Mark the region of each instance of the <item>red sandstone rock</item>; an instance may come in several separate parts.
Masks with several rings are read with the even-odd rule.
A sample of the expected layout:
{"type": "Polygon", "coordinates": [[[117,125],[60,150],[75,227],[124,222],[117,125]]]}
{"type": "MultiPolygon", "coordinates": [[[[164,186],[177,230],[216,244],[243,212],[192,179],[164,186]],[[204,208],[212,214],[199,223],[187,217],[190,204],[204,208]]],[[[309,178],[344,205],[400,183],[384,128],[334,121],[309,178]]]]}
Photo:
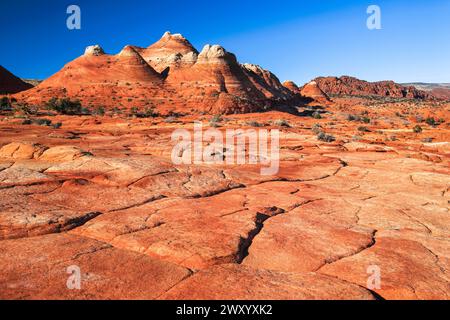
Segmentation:
{"type": "Polygon", "coordinates": [[[336,95],[344,95],[381,96],[397,98],[428,99],[433,99],[432,95],[424,91],[419,90],[411,86],[407,87],[397,84],[392,81],[370,82],[360,80],[352,77],[344,76],[339,78],[335,77],[320,77],[313,80],[318,83],[319,88],[329,95],[331,94],[336,95]]]}
{"type": "Polygon", "coordinates": [[[214,267],[200,272],[179,284],[163,295],[160,299],[183,300],[201,300],[206,299],[229,300],[315,300],[339,299],[373,300],[374,296],[364,288],[346,283],[334,278],[326,277],[312,273],[285,273],[254,269],[237,265],[224,265],[214,267]]]}

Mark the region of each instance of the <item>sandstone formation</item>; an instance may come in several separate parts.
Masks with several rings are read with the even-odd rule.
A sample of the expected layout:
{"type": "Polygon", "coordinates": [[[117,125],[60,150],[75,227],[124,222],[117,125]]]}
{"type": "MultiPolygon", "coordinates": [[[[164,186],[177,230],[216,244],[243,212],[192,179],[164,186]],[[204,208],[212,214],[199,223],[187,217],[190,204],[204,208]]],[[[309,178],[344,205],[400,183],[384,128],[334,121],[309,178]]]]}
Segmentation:
{"type": "Polygon", "coordinates": [[[133,107],[154,109],[161,113],[197,113],[226,114],[259,111],[278,104],[293,102],[295,95],[284,87],[272,73],[258,66],[249,64],[240,65],[235,55],[218,45],[205,45],[200,54],[183,35],[166,32],[160,40],[146,48],[127,46],[117,55],[107,55],[99,45],[87,47],[84,55],[69,63],[60,71],[24,95],[17,95],[18,99],[33,104],[43,104],[52,98],[60,98],[79,99],[85,107],[105,106],[110,109],[114,108],[129,109],[133,107]]]}
{"type": "Polygon", "coordinates": [[[320,77],[313,80],[318,84],[319,88],[329,95],[369,96],[377,96],[397,98],[422,99],[432,99],[433,97],[430,93],[419,90],[412,86],[405,87],[392,81],[369,82],[357,79],[357,78],[346,76],[340,77],[320,77]]]}
{"type": "Polygon", "coordinates": [[[299,89],[300,93],[303,97],[310,98],[317,102],[325,104],[330,102],[331,100],[330,99],[325,92],[321,89],[316,81],[311,81],[303,86],[303,87],[299,89]]]}
{"type": "Polygon", "coordinates": [[[5,94],[12,94],[27,90],[33,87],[32,85],[25,82],[20,79],[7,70],[2,66],[0,64],[0,95],[5,94]]]}

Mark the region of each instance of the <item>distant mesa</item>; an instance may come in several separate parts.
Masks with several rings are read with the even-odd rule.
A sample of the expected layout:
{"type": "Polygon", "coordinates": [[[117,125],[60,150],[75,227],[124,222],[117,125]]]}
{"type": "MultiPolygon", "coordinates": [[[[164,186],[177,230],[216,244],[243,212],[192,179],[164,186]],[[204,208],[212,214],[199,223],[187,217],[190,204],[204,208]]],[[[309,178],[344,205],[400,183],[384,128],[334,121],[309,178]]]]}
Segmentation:
{"type": "Polygon", "coordinates": [[[33,88],[33,85],[24,81],[17,77],[2,66],[0,64],[0,94],[13,94],[33,88]]]}

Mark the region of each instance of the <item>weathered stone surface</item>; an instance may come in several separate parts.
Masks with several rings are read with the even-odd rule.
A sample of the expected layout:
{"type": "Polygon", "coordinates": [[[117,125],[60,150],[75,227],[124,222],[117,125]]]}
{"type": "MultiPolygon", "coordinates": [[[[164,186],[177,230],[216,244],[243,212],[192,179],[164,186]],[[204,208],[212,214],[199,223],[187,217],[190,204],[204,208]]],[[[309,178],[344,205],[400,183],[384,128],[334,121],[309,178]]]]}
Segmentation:
{"type": "Polygon", "coordinates": [[[244,266],[228,264],[213,267],[198,273],[176,286],[160,297],[161,299],[180,300],[202,300],[206,299],[229,300],[323,300],[329,299],[356,300],[373,300],[374,296],[366,289],[334,278],[312,273],[288,273],[254,269],[244,266]]]}
{"type": "MultiPolygon", "coordinates": [[[[261,165],[173,165],[171,133],[180,128],[192,130],[194,121],[210,122],[211,116],[178,116],[173,119],[115,116],[52,116],[52,122],[64,124],[58,129],[44,126],[25,126],[16,118],[0,118],[0,143],[3,155],[0,161],[0,282],[7,290],[0,290],[5,299],[69,298],[94,299],[118,298],[235,299],[371,299],[375,296],[387,299],[449,299],[449,204],[450,181],[448,140],[449,132],[447,126],[425,127],[422,135],[418,134],[395,113],[409,114],[408,122],[415,123],[416,112],[426,116],[430,110],[438,117],[449,117],[444,105],[438,108],[426,102],[379,105],[375,111],[364,106],[360,100],[337,98],[318,119],[276,111],[253,114],[227,116],[218,124],[221,131],[230,128],[276,128],[280,130],[280,170],[273,176],[261,176],[261,165]],[[65,292],[66,263],[81,265],[87,292],[65,292]],[[375,265],[381,270],[381,289],[367,290],[368,268],[375,265]],[[361,122],[347,120],[348,114],[363,114],[371,118],[368,131],[357,130],[361,122]],[[317,139],[317,128],[337,138],[332,144],[317,139]]],[[[170,62],[172,70],[193,67],[197,59],[179,35],[166,36],[153,50],[152,57],[165,56],[164,52],[180,50],[173,57],[153,64],[159,68],[170,62]],[[192,63],[182,60],[191,53],[192,63]]],[[[219,54],[204,63],[203,75],[195,75],[209,80],[211,70],[226,72],[230,64],[219,54]]],[[[126,47],[119,58],[119,66],[142,66],[140,48],[126,47]]],[[[275,80],[258,66],[239,66],[254,83],[259,76],[270,82],[275,80]]],[[[270,95],[265,84],[258,81],[260,90],[270,95]]],[[[88,57],[96,59],[112,59],[107,55],[88,57]]]]}
{"type": "Polygon", "coordinates": [[[0,259],[2,263],[2,268],[0,274],[0,299],[156,299],[172,287],[190,275],[189,271],[178,266],[157,260],[128,251],[117,249],[101,242],[73,235],[57,234],[25,239],[0,241],[0,259]],[[71,274],[67,269],[71,267],[77,267],[81,276],[80,290],[70,290],[67,286],[71,274]]]}

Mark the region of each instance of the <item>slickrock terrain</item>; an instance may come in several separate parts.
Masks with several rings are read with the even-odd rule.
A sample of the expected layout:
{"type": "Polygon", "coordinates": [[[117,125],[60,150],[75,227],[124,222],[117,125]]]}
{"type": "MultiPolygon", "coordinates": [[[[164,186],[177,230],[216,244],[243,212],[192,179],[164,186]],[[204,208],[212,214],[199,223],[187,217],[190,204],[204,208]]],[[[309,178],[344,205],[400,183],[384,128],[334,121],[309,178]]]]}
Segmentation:
{"type": "MultiPolygon", "coordinates": [[[[3,112],[0,126],[0,299],[450,299],[450,151],[449,104],[420,101],[401,101],[382,102],[357,98],[333,98],[333,102],[321,109],[320,117],[307,112],[311,107],[298,106],[298,113],[276,111],[224,116],[219,119],[206,115],[140,117],[107,111],[105,115],[66,116],[53,114],[21,115],[3,112]],[[173,130],[182,128],[192,130],[194,121],[201,121],[205,127],[244,129],[280,129],[280,171],[272,176],[260,175],[260,165],[174,165],[171,160],[173,130]],[[66,286],[73,265],[81,271],[81,290],[71,290],[66,286]],[[374,266],[380,270],[380,286],[371,287],[367,284],[374,266]]],[[[104,55],[99,47],[91,47],[85,55],[65,67],[64,71],[43,83],[34,93],[71,78],[71,94],[90,94],[84,75],[103,88],[98,98],[126,88],[101,84],[114,74],[116,81],[132,81],[134,95],[177,78],[192,83],[203,73],[203,87],[225,83],[228,92],[258,88],[255,92],[248,90],[248,95],[274,95],[273,88],[285,92],[273,75],[255,66],[238,64],[233,56],[219,47],[204,47],[193,66],[185,66],[197,53],[178,35],[166,35],[167,45],[161,42],[144,51],[128,46],[117,56],[104,55]],[[176,67],[162,58],[171,51],[182,53],[176,67]],[[199,73],[184,73],[176,68],[196,68],[199,73]],[[165,80],[160,72],[163,68],[172,68],[165,80]],[[159,56],[158,63],[151,65],[145,61],[159,56]],[[229,80],[214,82],[223,76],[229,80]]]]}
{"type": "Polygon", "coordinates": [[[12,94],[17,93],[21,91],[27,90],[33,87],[34,86],[30,84],[23,81],[19,78],[17,77],[0,65],[0,95],[5,94],[12,94]]]}
{"type": "MultiPolygon", "coordinates": [[[[241,64],[235,55],[218,45],[206,45],[198,52],[183,35],[166,32],[160,40],[146,48],[127,45],[116,55],[107,54],[99,45],[89,46],[83,54],[34,88],[1,98],[0,119],[0,299],[421,299],[450,299],[450,103],[435,99],[431,93],[389,82],[370,83],[349,77],[317,79],[299,87],[292,81],[281,83],[273,73],[251,63],[241,64]],[[192,141],[175,152],[174,131],[180,128],[191,134],[200,121],[205,129],[236,130],[231,138],[245,137],[245,130],[280,130],[279,169],[271,175],[261,175],[264,164],[231,164],[229,150],[216,141],[202,141],[203,154],[192,141]],[[226,161],[219,163],[174,164],[173,155],[185,156],[189,150],[196,156],[207,154],[226,161]],[[79,288],[69,286],[79,269],[79,288]]],[[[254,159],[254,150],[243,140],[232,147],[247,152],[248,159],[254,159]]],[[[24,90],[17,80],[6,92],[24,90]]],[[[0,68],[0,85],[10,75],[0,68]]]]}

